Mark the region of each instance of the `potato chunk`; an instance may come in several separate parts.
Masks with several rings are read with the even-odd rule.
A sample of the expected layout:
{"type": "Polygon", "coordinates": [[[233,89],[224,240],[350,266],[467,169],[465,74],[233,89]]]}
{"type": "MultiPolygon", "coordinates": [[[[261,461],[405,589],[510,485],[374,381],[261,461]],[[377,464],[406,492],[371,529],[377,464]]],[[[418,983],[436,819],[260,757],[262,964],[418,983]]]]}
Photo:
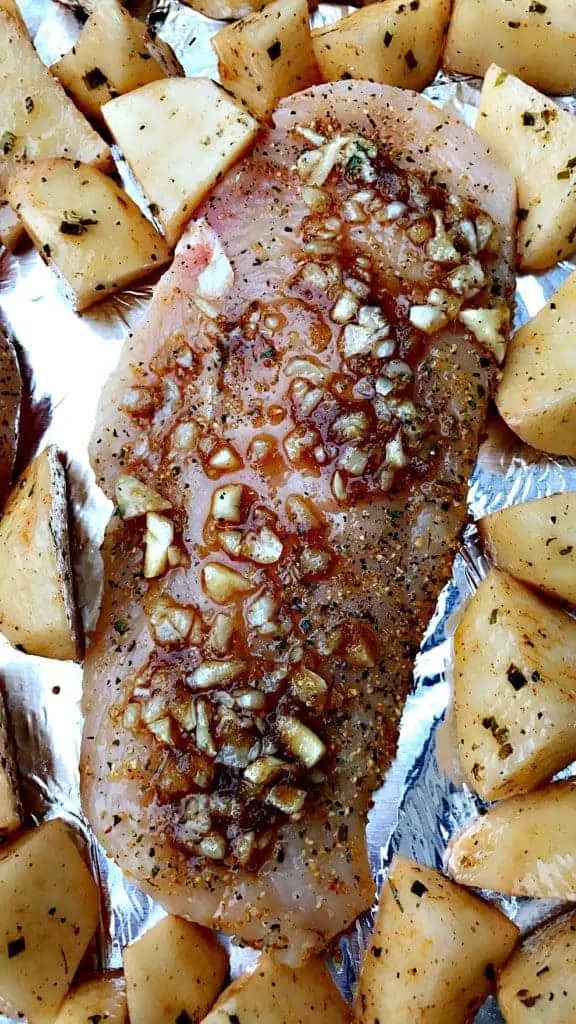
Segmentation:
{"type": "Polygon", "coordinates": [[[576,621],[561,611],[545,603],[530,589],[503,572],[493,569],[467,604],[454,637],[454,704],[459,754],[468,784],[485,800],[494,801],[532,789],[568,765],[576,756],[576,621]]]}
{"type": "Polygon", "coordinates": [[[123,8],[118,0],[100,0],[98,5],[85,24],[73,48],[49,69],[59,80],[81,109],[91,118],[102,120],[100,111],[103,104],[118,95],[122,95],[148,83],[166,77],[165,69],[153,55],[153,43],[146,25],[123,8]]]}
{"type": "Polygon", "coordinates": [[[98,889],[64,821],[55,819],[28,833],[0,853],[0,997],[8,1003],[16,1014],[27,1018],[31,1024],[52,1024],[87,946],[97,927],[99,918],[98,889]]]}
{"type": "Polygon", "coordinates": [[[317,62],[324,81],[334,81],[344,78],[365,79],[420,91],[433,79],[440,63],[450,11],[450,0],[422,0],[417,6],[407,3],[399,4],[397,0],[385,0],[360,9],[336,22],[313,31],[313,44],[317,62]]]}
{"type": "Polygon", "coordinates": [[[56,272],[71,303],[78,310],[83,310],[106,296],[124,288],[168,262],[170,253],[164,240],[125,192],[107,176],[95,168],[61,159],[40,161],[22,171],[8,183],[8,196],[44,260],[56,272]]]}
{"type": "Polygon", "coordinates": [[[17,0],[0,0],[0,11],[4,12],[17,20],[24,30],[26,30],[26,26],[20,9],[16,1],[17,0]]]}
{"type": "Polygon", "coordinates": [[[13,754],[13,749],[8,719],[4,699],[0,689],[0,836],[16,831],[20,827],[21,821],[19,792],[16,767],[13,754]]]}
{"type": "Polygon", "coordinates": [[[22,384],[18,360],[15,349],[10,339],[4,332],[0,323],[0,508],[12,483],[19,433],[20,415],[22,391],[22,384]]]}
{"type": "Polygon", "coordinates": [[[105,120],[148,198],[151,210],[160,223],[170,245],[175,244],[195,209],[221,176],[252,142],[258,130],[257,122],[209,79],[189,78],[155,82],[109,102],[101,109],[105,120]]]}
{"type": "Polygon", "coordinates": [[[532,0],[455,0],[448,33],[443,63],[447,70],[482,76],[492,62],[496,62],[535,87],[546,92],[564,95],[573,92],[576,87],[576,9],[572,0],[545,0],[544,4],[532,0]]]}
{"type": "Polygon", "coordinates": [[[528,323],[517,332],[508,347],[503,377],[495,398],[500,414],[507,424],[527,443],[538,449],[549,453],[576,457],[576,344],[576,272],[564,282],[544,308],[528,323]]]}
{"type": "Polygon", "coordinates": [[[124,967],[129,1015],[130,1019],[138,1024],[172,1024],[176,1021],[200,1021],[213,1004],[224,983],[228,968],[228,956],[210,931],[199,926],[169,915],[124,950],[124,967]]]}
{"type": "Polygon", "coordinates": [[[420,865],[397,855],[393,859],[387,880],[383,886],[371,944],[364,958],[358,996],[359,1016],[363,1023],[424,1021],[428,1024],[462,1024],[470,1020],[493,988],[496,967],[506,960],[517,941],[518,929],[499,910],[456,885],[434,869],[420,865]]]}
{"type": "Polygon", "coordinates": [[[38,456],[21,477],[9,498],[0,521],[0,631],[13,643],[28,653],[47,657],[77,660],[80,655],[80,643],[68,539],[66,483],[64,470],[55,447],[48,447],[38,456]]]}
{"type": "Polygon", "coordinates": [[[307,0],[276,0],[261,11],[222,29],[213,37],[212,42],[217,55],[221,82],[236,98],[243,103],[258,117],[265,119],[270,117],[281,98],[306,88],[320,81],[320,74],[316,64],[309,23],[307,0]]]}
{"type": "Polygon", "coordinates": [[[498,981],[498,1002],[508,1024],[569,1024],[576,1019],[576,911],[555,918],[534,931],[525,939],[499,974],[498,981]]]}
{"type": "Polygon", "coordinates": [[[333,982],[324,962],[317,958],[310,959],[300,969],[292,969],[275,962],[267,956],[261,956],[253,969],[236,980],[225,990],[212,1010],[206,1017],[202,1024],[228,1024],[232,1021],[241,1024],[309,1024],[313,1021],[325,1021],[331,1024],[351,1024],[352,1014],[333,982]]]}
{"type": "Polygon", "coordinates": [[[72,989],[65,1000],[56,1019],[55,1024],[113,1024],[128,1024],[128,1017],[124,978],[110,975],[84,982],[72,989]]]}
{"type": "Polygon", "coordinates": [[[553,783],[534,792],[511,798],[490,808],[486,814],[467,826],[450,841],[447,862],[449,873],[457,882],[509,895],[572,900],[576,900],[576,781],[561,781],[553,783]]]}
{"type": "Polygon", "coordinates": [[[482,519],[478,526],[488,552],[495,563],[518,579],[531,584],[562,600],[576,605],[576,492],[566,492],[506,508],[482,519]]]}
{"type": "Polygon", "coordinates": [[[232,20],[245,17],[254,12],[259,11],[274,0],[182,0],[187,4],[207,17],[222,20],[232,20]]]}
{"type": "Polygon", "coordinates": [[[508,169],[516,181],[519,207],[518,244],[518,258],[520,267],[525,270],[540,270],[550,267],[576,249],[576,117],[557,107],[553,101],[496,65],[491,65],[485,77],[475,129],[488,145],[494,158],[508,169]]]}

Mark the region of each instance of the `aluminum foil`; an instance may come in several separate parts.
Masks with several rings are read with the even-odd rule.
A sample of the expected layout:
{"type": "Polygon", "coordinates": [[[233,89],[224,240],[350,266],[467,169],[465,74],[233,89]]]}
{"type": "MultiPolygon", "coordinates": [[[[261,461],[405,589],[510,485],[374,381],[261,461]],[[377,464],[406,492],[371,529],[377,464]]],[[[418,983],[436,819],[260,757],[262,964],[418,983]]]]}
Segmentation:
{"type": "MultiPolygon", "coordinates": [[[[86,453],[101,386],[115,367],[124,339],[143,313],[150,296],[150,288],[132,290],[103,303],[81,317],[73,313],[61,297],[55,279],[33,250],[16,255],[0,254],[0,311],[18,343],[27,390],[19,464],[21,469],[39,448],[53,442],[66,454],[74,530],[74,546],[81,611],[86,629],[95,624],[100,592],[100,545],[111,505],[96,486],[86,453]]],[[[459,782],[446,714],[450,699],[451,636],[458,610],[487,570],[473,525],[469,526],[451,578],[441,597],[415,665],[415,688],[403,715],[397,755],[371,811],[368,834],[371,863],[379,885],[396,850],[440,868],[448,837],[477,812],[480,801],[459,782]]],[[[163,912],[137,890],[104,855],[83,818],[80,805],[78,761],[81,731],[81,667],[20,654],[0,638],[0,666],[15,734],[25,807],[33,823],[55,815],[68,819],[82,834],[102,892],[101,928],[88,957],[89,967],[110,968],[121,966],[121,949],[163,912]]],[[[504,506],[576,487],[576,464],[570,460],[548,458],[524,446],[496,419],[490,426],[470,486],[469,503],[472,520],[504,506]]],[[[176,0],[150,0],[138,7],[175,51],[187,74],[218,76],[209,37],[221,26],[176,0]]],[[[42,59],[49,64],[72,45],[80,29],[73,0],[18,0],[42,59]]],[[[344,995],[351,997],[371,930],[372,914],[368,912],[340,942],[340,950],[330,963],[344,995]]],[[[565,260],[547,274],[522,276],[518,281],[516,315],[518,326],[534,315],[576,266],[565,260]]],[[[477,80],[449,78],[441,73],[426,92],[434,103],[451,109],[472,124],[480,92],[477,80]]],[[[548,901],[500,899],[499,903],[526,930],[552,909],[548,901]]],[[[254,958],[253,953],[230,946],[232,973],[237,976],[254,958]]],[[[314,16],[316,24],[335,20],[349,8],[321,4],[314,16]]],[[[493,999],[477,1015],[478,1024],[502,1020],[493,999]]],[[[576,97],[559,101],[576,113],[576,97]]]]}

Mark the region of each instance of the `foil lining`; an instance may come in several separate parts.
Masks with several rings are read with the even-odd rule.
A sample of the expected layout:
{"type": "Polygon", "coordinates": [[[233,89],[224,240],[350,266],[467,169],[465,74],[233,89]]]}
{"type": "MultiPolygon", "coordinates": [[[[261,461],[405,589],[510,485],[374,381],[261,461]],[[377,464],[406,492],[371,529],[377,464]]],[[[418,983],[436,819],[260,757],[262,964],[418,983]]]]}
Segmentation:
{"type": "MultiPolygon", "coordinates": [[[[81,612],[87,630],[95,624],[101,587],[99,548],[111,505],[96,486],[87,458],[87,447],[101,386],[116,365],[123,341],[143,313],[150,296],[150,288],[132,290],[105,302],[81,317],[74,314],[60,295],[54,277],[31,248],[16,256],[0,253],[0,312],[17,342],[26,385],[19,468],[48,443],[56,444],[66,454],[81,612]]],[[[370,815],[368,834],[371,863],[379,887],[395,850],[440,868],[449,835],[476,814],[480,801],[458,781],[445,717],[450,700],[451,635],[459,608],[487,570],[473,524],[466,531],[450,582],[442,593],[415,665],[415,686],[403,716],[397,755],[370,815]]],[[[0,670],[15,734],[25,807],[31,823],[56,816],[67,818],[83,835],[102,892],[101,927],[87,958],[93,968],[121,967],[121,949],[163,912],[135,888],[105,856],[84,820],[80,806],[78,761],[81,731],[81,667],[23,655],[0,637],[0,670]]],[[[567,459],[549,458],[526,447],[497,420],[491,421],[470,486],[469,505],[472,520],[506,505],[576,488],[576,463],[567,459]]],[[[172,47],[188,75],[218,76],[210,39],[221,23],[205,18],[178,0],[151,0],[131,6],[149,21],[172,47]]],[[[50,64],[72,45],[80,29],[73,0],[18,0],[42,60],[50,64]]],[[[516,326],[533,317],[576,265],[565,260],[548,273],[519,277],[516,298],[516,326]]],[[[374,915],[367,913],[341,942],[330,966],[345,996],[351,998],[374,915]]],[[[435,104],[451,109],[472,124],[479,97],[478,81],[439,74],[426,93],[435,104]]],[[[500,898],[499,903],[526,930],[551,911],[551,902],[500,898]]],[[[334,21],[350,8],[322,3],[314,15],[315,25],[334,21]]],[[[254,958],[253,952],[230,946],[232,973],[236,977],[254,958]]],[[[502,1021],[493,998],[477,1013],[477,1024],[502,1021]]],[[[576,97],[559,101],[576,114],[576,97]]]]}

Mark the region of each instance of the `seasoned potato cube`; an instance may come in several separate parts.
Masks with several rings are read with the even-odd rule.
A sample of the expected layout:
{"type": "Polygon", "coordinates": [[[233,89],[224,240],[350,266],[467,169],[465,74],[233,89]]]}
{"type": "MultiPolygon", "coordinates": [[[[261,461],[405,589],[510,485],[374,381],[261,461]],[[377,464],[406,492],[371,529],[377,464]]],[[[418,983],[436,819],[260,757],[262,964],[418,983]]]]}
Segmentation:
{"type": "Polygon", "coordinates": [[[0,852],[0,996],[18,1016],[26,1017],[31,1024],[52,1024],[70,985],[84,952],[98,925],[99,915],[98,889],[64,821],[55,819],[28,833],[0,852]]]}
{"type": "Polygon", "coordinates": [[[492,62],[496,62],[535,87],[549,93],[564,94],[571,93],[576,87],[576,12],[572,0],[545,0],[544,4],[532,0],[455,0],[444,55],[444,66],[449,70],[482,76],[492,62]]]}
{"type": "Polygon", "coordinates": [[[254,12],[259,11],[274,0],[182,0],[187,4],[207,17],[222,20],[232,20],[245,17],[254,12]]]}
{"type": "Polygon", "coordinates": [[[519,266],[525,270],[541,270],[552,266],[576,249],[576,117],[559,108],[549,99],[496,65],[491,65],[485,77],[475,129],[488,145],[494,158],[508,169],[516,181],[519,207],[518,244],[519,266]]]}
{"type": "Polygon", "coordinates": [[[562,600],[576,604],[576,492],[566,492],[506,508],[482,519],[478,525],[488,552],[496,564],[518,579],[531,584],[562,600]]]}
{"type": "Polygon", "coordinates": [[[21,477],[9,498],[0,521],[0,631],[12,642],[30,654],[63,659],[79,659],[80,644],[68,539],[66,483],[64,470],[55,447],[48,447],[39,455],[21,477]]]}
{"type": "Polygon", "coordinates": [[[101,0],[88,19],[72,49],[50,68],[52,74],[56,76],[82,110],[90,117],[101,121],[100,110],[103,104],[113,98],[153,81],[165,78],[166,74],[162,64],[153,57],[151,38],[145,23],[130,15],[117,0],[101,0]]]}
{"type": "Polygon", "coordinates": [[[454,705],[459,754],[468,784],[485,800],[492,801],[527,791],[549,778],[576,758],[576,621],[561,611],[545,603],[530,589],[503,572],[493,569],[467,604],[454,637],[454,705]]]}
{"type": "Polygon", "coordinates": [[[148,198],[151,210],[160,223],[169,244],[175,244],[195,209],[221,176],[252,142],[258,130],[258,124],[214,83],[208,79],[188,78],[155,82],[107,103],[102,110],[105,120],[148,198]]]}
{"type": "Polygon", "coordinates": [[[319,28],[313,32],[313,44],[317,62],[324,81],[334,81],[344,78],[365,79],[420,91],[433,79],[440,63],[450,11],[450,0],[423,0],[417,5],[407,3],[399,4],[397,0],[384,0],[353,12],[335,23],[319,28]]]}
{"type": "Polygon", "coordinates": [[[170,254],[166,243],[125,192],[111,179],[95,168],[61,159],[41,161],[21,171],[8,183],[8,196],[44,260],[57,274],[67,295],[76,310],[82,310],[105,297],[128,286],[168,262],[170,254]]]}
{"type": "Polygon", "coordinates": [[[506,800],[490,808],[486,814],[467,826],[450,841],[446,864],[455,881],[509,895],[572,900],[576,900],[576,781],[559,781],[535,791],[506,800]]]}
{"type": "Polygon", "coordinates": [[[111,975],[84,982],[71,990],[64,1002],[54,1024],[105,1024],[128,1024],[128,1017],[124,978],[111,975]]]}
{"type": "Polygon", "coordinates": [[[15,349],[11,341],[4,332],[0,323],[0,507],[3,503],[12,481],[19,434],[20,413],[22,389],[21,375],[15,349]]]}
{"type": "Polygon", "coordinates": [[[131,1021],[141,1024],[172,1024],[176,1021],[201,1021],[214,1002],[224,983],[228,968],[227,954],[210,931],[199,926],[169,915],[124,950],[124,967],[129,1015],[131,1021]]]}
{"type": "Polygon", "coordinates": [[[535,318],[517,332],[508,347],[503,377],[495,398],[500,414],[505,421],[525,442],[542,451],[576,457],[576,317],[576,272],[567,280],[535,318]]]}
{"type": "Polygon", "coordinates": [[[307,4],[306,0],[276,0],[263,10],[220,30],[211,40],[217,55],[222,85],[261,119],[269,118],[281,98],[306,88],[320,81],[312,44],[307,4]]]}
{"type": "Polygon", "coordinates": [[[576,1018],[576,911],[555,918],[534,931],[522,943],[498,975],[498,1002],[508,1024],[571,1024],[576,1018]]]}
{"type": "Polygon", "coordinates": [[[331,1024],[351,1024],[352,1014],[333,982],[323,961],[316,958],[307,961],[303,967],[296,969],[286,967],[263,955],[253,969],[236,980],[224,991],[212,1010],[206,1017],[202,1024],[228,1024],[237,1020],[241,1024],[309,1024],[313,1021],[325,1021],[331,1024]]]}
{"type": "Polygon", "coordinates": [[[20,804],[17,775],[8,720],[3,695],[0,689],[0,836],[13,832],[19,828],[21,823],[20,804]]]}

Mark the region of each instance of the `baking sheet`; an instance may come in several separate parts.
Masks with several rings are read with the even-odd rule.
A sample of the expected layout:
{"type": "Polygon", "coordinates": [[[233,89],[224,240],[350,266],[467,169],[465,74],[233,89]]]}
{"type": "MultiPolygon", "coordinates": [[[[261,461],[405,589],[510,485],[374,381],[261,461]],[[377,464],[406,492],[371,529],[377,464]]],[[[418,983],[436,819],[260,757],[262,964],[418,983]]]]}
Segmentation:
{"type": "MultiPolygon", "coordinates": [[[[28,390],[19,463],[22,467],[39,448],[53,442],[66,454],[75,532],[74,541],[82,616],[87,630],[95,623],[100,589],[100,563],[98,551],[111,505],[96,486],[87,458],[87,445],[101,386],[116,364],[123,341],[143,313],[151,293],[148,287],[121,294],[80,317],[71,311],[59,294],[54,277],[31,248],[18,255],[0,254],[0,310],[18,342],[28,390]]],[[[449,701],[450,635],[457,609],[486,571],[474,526],[469,527],[450,582],[442,594],[415,666],[415,690],[404,711],[397,756],[380,791],[376,795],[368,830],[371,863],[379,884],[395,850],[440,867],[446,842],[454,830],[475,815],[480,802],[455,780],[445,739],[437,746],[436,733],[449,701]]],[[[0,637],[0,667],[15,728],[26,808],[34,822],[57,814],[70,820],[83,833],[102,892],[101,929],[89,957],[93,967],[120,967],[121,949],[161,913],[103,854],[82,817],[79,798],[78,758],[81,729],[81,667],[27,656],[15,651],[0,637]]],[[[505,505],[576,487],[576,463],[545,457],[522,445],[499,421],[492,422],[471,483],[469,501],[473,520],[505,505]]],[[[216,76],[216,63],[208,39],[220,26],[176,0],[154,0],[139,7],[174,50],[188,74],[216,76]]],[[[72,44],[81,26],[70,8],[51,0],[19,0],[43,61],[51,63],[72,44]]],[[[536,313],[576,265],[566,260],[545,275],[526,275],[518,280],[516,319],[518,326],[536,313]]],[[[371,914],[366,914],[340,943],[340,955],[333,958],[332,969],[343,992],[350,998],[370,932],[371,914]]],[[[450,107],[472,124],[479,93],[478,83],[468,79],[453,80],[441,74],[426,92],[436,104],[450,107]]],[[[524,929],[549,912],[551,904],[543,901],[499,900],[524,929]]],[[[231,947],[232,972],[235,976],[255,957],[252,952],[231,947]]],[[[334,20],[349,8],[322,4],[314,16],[315,24],[334,20]]],[[[477,1015],[479,1024],[501,1020],[493,999],[477,1015]]],[[[560,101],[576,113],[576,98],[560,101]]]]}

